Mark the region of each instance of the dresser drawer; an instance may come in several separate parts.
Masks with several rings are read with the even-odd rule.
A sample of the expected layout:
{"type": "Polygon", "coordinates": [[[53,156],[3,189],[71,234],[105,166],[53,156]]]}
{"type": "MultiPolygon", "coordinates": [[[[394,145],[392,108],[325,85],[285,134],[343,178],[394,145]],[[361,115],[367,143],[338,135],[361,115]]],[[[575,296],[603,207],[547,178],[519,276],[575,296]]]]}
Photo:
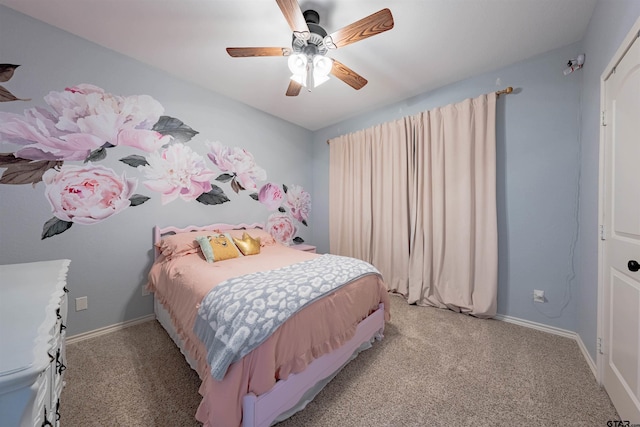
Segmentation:
{"type": "Polygon", "coordinates": [[[21,426],[34,426],[41,427],[45,420],[45,410],[46,412],[47,420],[51,422],[51,386],[53,367],[55,362],[52,362],[45,371],[40,374],[30,389],[33,397],[34,397],[30,409],[29,408],[25,411],[21,426]]]}
{"type": "Polygon", "coordinates": [[[63,379],[66,366],[65,344],[68,304],[66,286],[66,277],[70,260],[53,260],[29,263],[0,265],[0,276],[3,282],[3,289],[10,289],[0,297],[0,335],[3,341],[0,347],[0,426],[26,427],[59,426],[57,405],[64,383],[63,379]]]}

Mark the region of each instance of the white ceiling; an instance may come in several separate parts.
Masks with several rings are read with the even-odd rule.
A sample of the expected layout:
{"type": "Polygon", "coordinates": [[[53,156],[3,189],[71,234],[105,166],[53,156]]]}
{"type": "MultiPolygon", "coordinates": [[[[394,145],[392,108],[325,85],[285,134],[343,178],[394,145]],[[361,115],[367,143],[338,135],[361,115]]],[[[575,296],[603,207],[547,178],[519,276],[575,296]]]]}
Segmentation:
{"type": "Polygon", "coordinates": [[[468,77],[493,70],[581,40],[597,0],[300,0],[302,10],[313,9],[320,13],[320,24],[330,33],[383,8],[390,8],[396,24],[392,30],[330,52],[331,56],[365,77],[370,82],[358,92],[335,77],[310,93],[303,89],[298,97],[285,97],[289,75],[286,57],[232,58],[225,52],[225,47],[291,47],[291,31],[276,2],[270,0],[0,0],[4,5],[111,49],[311,130],[316,130],[347,118],[468,77]]]}

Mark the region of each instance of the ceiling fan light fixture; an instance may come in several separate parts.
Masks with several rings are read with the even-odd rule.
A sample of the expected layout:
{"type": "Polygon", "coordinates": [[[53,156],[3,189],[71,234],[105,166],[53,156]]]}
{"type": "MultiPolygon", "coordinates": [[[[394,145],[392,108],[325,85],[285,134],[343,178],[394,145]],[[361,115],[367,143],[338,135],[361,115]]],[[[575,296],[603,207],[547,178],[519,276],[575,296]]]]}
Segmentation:
{"type": "Polygon", "coordinates": [[[314,73],[314,88],[324,83],[330,79],[329,77],[325,75],[321,75],[317,74],[314,73]]]}
{"type": "Polygon", "coordinates": [[[331,59],[325,56],[321,55],[314,55],[313,60],[314,74],[321,76],[328,76],[332,69],[333,63],[331,59]]]}
{"type": "Polygon", "coordinates": [[[307,66],[308,60],[306,55],[301,53],[294,53],[289,56],[288,61],[288,66],[291,72],[295,75],[301,75],[306,73],[307,66]]]}

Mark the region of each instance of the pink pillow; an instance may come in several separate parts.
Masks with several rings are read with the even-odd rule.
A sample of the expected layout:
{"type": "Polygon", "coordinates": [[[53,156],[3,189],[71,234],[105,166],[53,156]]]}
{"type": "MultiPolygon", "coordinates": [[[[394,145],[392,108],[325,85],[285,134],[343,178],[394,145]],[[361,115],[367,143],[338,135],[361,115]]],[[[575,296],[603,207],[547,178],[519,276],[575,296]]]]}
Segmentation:
{"type": "Polygon", "coordinates": [[[220,232],[229,233],[232,237],[236,238],[241,239],[244,232],[246,232],[253,238],[260,238],[260,246],[263,247],[272,245],[276,244],[275,239],[267,232],[261,229],[257,228],[249,228],[251,229],[225,230],[214,230],[220,232]]]}
{"type": "Polygon", "coordinates": [[[199,249],[199,244],[196,240],[197,237],[202,236],[206,236],[216,233],[210,230],[206,230],[204,231],[185,232],[172,235],[164,236],[160,242],[156,244],[162,254],[168,259],[183,256],[189,254],[197,253],[199,249]]]}

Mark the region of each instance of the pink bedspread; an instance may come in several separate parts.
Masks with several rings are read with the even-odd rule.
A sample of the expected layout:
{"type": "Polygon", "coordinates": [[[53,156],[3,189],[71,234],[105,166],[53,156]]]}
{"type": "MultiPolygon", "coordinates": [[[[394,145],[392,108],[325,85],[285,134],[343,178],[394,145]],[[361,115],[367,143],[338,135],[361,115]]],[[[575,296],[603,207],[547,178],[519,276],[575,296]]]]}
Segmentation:
{"type": "Polygon", "coordinates": [[[376,309],[381,301],[385,307],[385,319],[389,320],[389,304],[386,286],[378,276],[366,276],[311,304],[290,318],[271,337],[241,360],[231,365],[223,381],[213,381],[206,359],[206,350],[193,332],[193,326],[200,302],[212,287],[232,277],[255,272],[273,269],[310,259],[319,255],[297,250],[276,244],[261,248],[261,254],[232,259],[210,264],[199,253],[186,255],[169,261],[160,256],[150,270],[148,287],[167,310],[188,354],[197,362],[197,370],[202,382],[200,389],[203,399],[195,417],[206,426],[219,427],[237,427],[241,424],[243,396],[250,392],[259,395],[267,391],[280,379],[286,379],[290,373],[301,372],[314,359],[339,347],[353,336],[358,323],[376,309]]]}

